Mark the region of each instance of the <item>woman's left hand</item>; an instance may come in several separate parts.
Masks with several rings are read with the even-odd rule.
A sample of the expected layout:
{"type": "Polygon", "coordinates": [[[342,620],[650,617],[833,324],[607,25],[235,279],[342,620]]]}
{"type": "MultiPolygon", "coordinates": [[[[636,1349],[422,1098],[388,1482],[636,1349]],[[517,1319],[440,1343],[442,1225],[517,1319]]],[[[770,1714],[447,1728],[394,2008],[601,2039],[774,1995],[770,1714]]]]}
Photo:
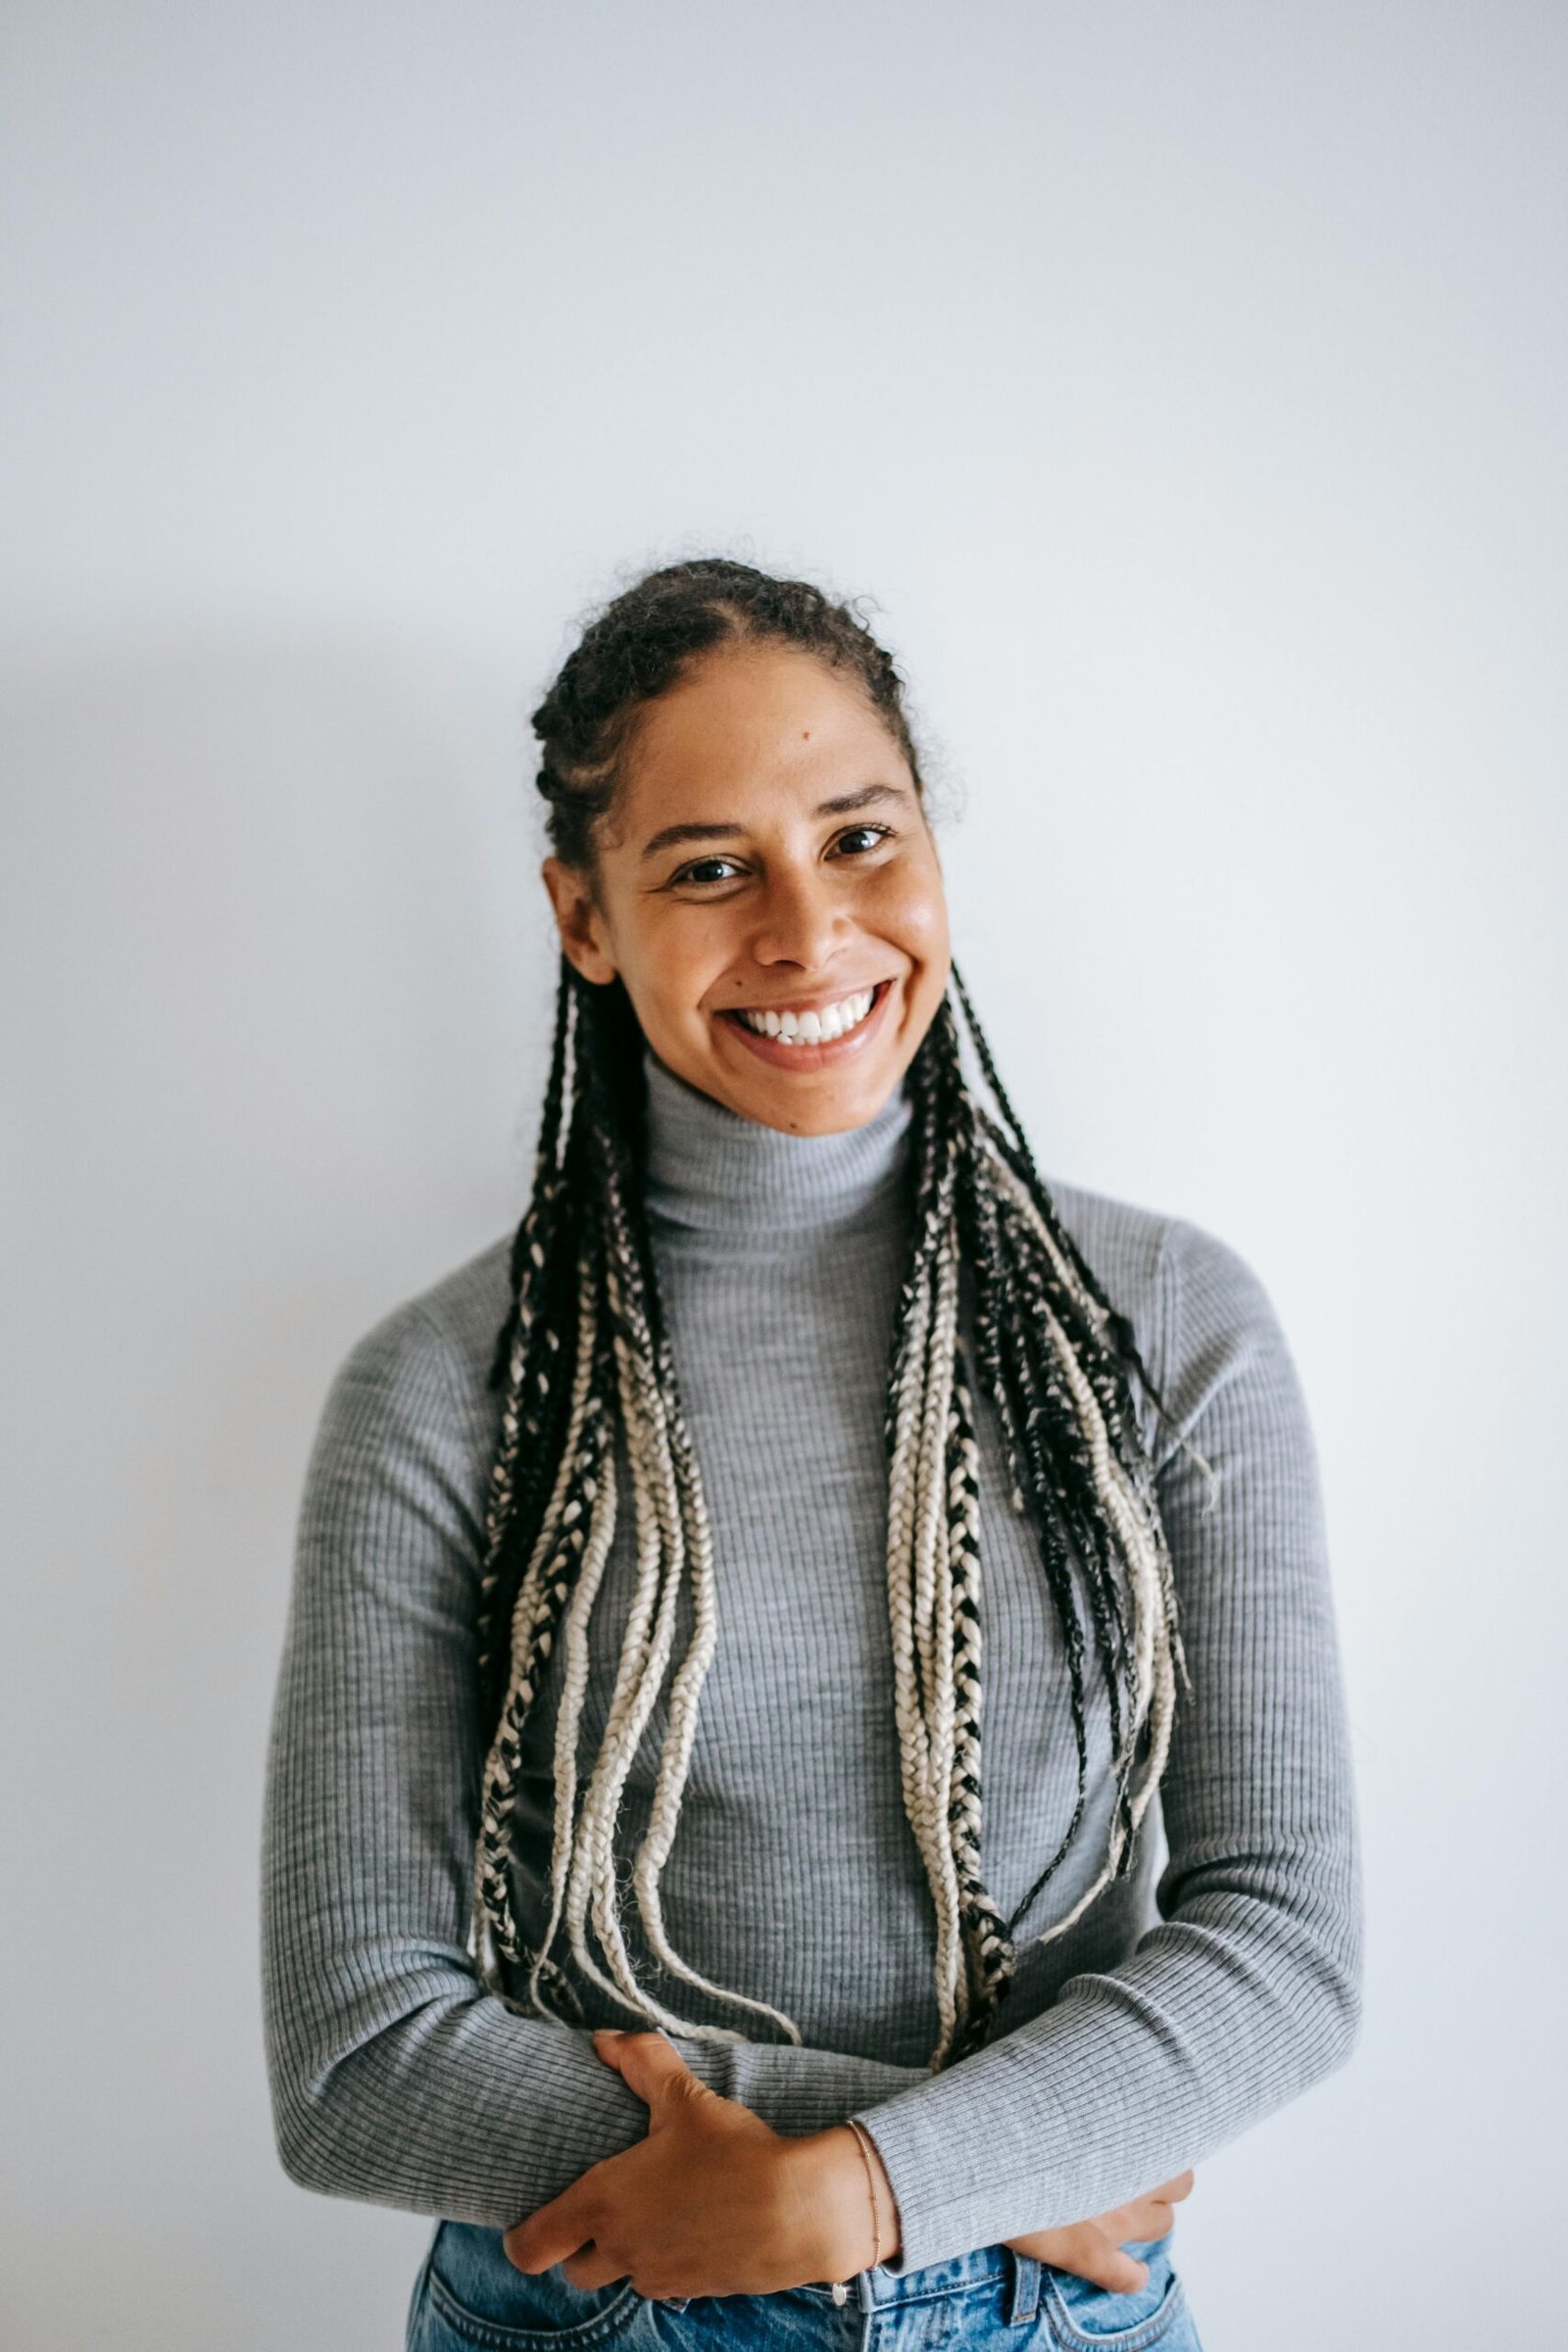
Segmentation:
{"type": "Polygon", "coordinates": [[[516,2268],[533,2274],[561,2263],[571,2283],[588,2288],[625,2278],[646,2297],[769,2293],[813,2280],[851,2276],[869,2259],[864,2177],[854,2135],[840,2132],[794,2138],[777,2133],[744,2104],[722,2097],[699,2082],[663,2034],[598,2032],[595,2050],[650,2107],[648,2133],[638,2144],[594,2165],[564,2192],[504,2232],[504,2249],[516,2268]]]}
{"type": "Polygon", "coordinates": [[[1072,2274],[1113,2293],[1135,2292],[1148,2281],[1149,2265],[1124,2251],[1128,2243],[1162,2239],[1174,2227],[1174,2204],[1191,2194],[1196,2175],[1191,2169],[1112,2210],[1082,2223],[1041,2230],[1003,2241],[1017,2251],[1072,2274]]]}

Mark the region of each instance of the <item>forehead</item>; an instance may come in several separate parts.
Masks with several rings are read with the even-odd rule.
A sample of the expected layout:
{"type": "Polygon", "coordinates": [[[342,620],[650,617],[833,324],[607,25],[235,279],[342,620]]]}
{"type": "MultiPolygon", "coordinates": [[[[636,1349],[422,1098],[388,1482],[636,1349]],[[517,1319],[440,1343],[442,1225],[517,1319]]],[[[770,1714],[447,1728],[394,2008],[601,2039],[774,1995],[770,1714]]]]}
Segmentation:
{"type": "Polygon", "coordinates": [[[627,750],[612,840],[635,847],[646,834],[671,821],[725,820],[743,823],[768,808],[821,797],[830,788],[880,782],[912,787],[908,763],[858,678],[795,648],[745,645],[709,654],[690,677],[646,707],[627,750]]]}

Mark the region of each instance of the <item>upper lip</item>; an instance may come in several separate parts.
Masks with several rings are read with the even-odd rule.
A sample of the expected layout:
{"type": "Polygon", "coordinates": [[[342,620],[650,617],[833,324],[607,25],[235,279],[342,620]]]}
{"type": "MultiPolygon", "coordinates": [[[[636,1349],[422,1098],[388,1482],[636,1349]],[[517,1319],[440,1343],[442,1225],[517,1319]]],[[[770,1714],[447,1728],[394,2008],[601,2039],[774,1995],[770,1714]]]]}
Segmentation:
{"type": "Polygon", "coordinates": [[[765,1004],[737,1004],[718,1008],[730,1012],[794,1011],[819,1010],[829,1004],[836,1004],[860,994],[873,993],[885,982],[868,980],[814,995],[798,995],[765,1004]]]}

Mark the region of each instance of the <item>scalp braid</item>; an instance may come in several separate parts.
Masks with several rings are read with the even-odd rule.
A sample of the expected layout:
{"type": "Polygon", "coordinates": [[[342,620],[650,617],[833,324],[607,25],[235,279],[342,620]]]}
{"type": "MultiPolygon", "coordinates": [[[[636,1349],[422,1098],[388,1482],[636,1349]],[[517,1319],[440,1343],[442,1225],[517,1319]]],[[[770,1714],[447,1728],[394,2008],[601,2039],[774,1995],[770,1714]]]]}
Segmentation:
{"type": "MultiPolygon", "coordinates": [[[[910,1242],[892,1336],[884,1426],[888,1480],[886,1573],[903,1795],[934,1903],[935,2072],[986,2042],[1016,1973],[1018,1927],[1066,1856],[1083,1822],[1088,1788],[1087,1629],[1105,1687],[1114,1791],[1104,1863],[1083,1896],[1034,1941],[1058,1937],[1133,1860],[1133,1841],[1167,1759],[1178,1676],[1186,1683],[1172,1568],[1129,1383],[1136,1377],[1158,1416],[1207,1472],[1148,1376],[1133,1334],[1058,1219],[956,969],[910,1068],[910,1242]],[[982,1870],[982,1604],[976,1387],[995,1408],[1015,1511],[1031,1520],[1062,1642],[1078,1768],[1075,1803],[1061,1841],[1008,1917],[991,1896],[982,1870]],[[990,1103],[963,1069],[965,1031],[990,1103]],[[972,1374],[959,1334],[972,1332],[972,1374]]],[[[764,2001],[712,1984],[673,1949],[663,1922],[660,1882],[676,1835],[701,1693],[717,1637],[712,1533],[663,1324],[642,1199],[645,1099],[642,1033],[620,981],[592,987],[564,958],[532,1195],[511,1253],[511,1300],[490,1378],[503,1395],[478,1596],[478,1671],[487,1740],[473,1880],[473,1944],[482,1982],[511,2007],[581,2021],[585,1979],[648,2023],[706,2040],[743,2040],[742,2028],[684,2020],[639,1977],[621,1923],[614,1833],[631,1765],[667,1681],[666,1725],[647,1828],[629,1872],[645,1941],[663,1974],[801,2040],[796,2023],[764,2001]],[[561,1649],[549,1913],[536,1946],[526,1946],[513,1908],[512,1837],[524,1730],[558,1640],[561,1649]],[[589,1671],[588,1628],[616,1532],[623,1484],[633,1503],[634,1583],[598,1756],[581,1782],[577,1750],[589,1671]],[[671,1672],[681,1593],[690,1595],[691,1641],[671,1672]]],[[[666,567],[631,589],[588,629],[533,721],[546,747],[539,779],[558,855],[591,870],[593,824],[610,805],[635,714],[707,647],[748,637],[797,644],[858,676],[920,780],[893,662],[854,614],[813,588],[716,559],[666,567]]]]}

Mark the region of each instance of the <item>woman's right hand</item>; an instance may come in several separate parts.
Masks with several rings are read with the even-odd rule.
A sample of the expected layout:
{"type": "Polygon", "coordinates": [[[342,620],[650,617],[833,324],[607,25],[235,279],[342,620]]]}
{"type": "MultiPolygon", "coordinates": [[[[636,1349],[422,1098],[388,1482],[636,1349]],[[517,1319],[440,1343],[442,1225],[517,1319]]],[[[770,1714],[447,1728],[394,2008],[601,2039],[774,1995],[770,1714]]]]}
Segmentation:
{"type": "Polygon", "coordinates": [[[1133,2292],[1147,2281],[1149,2266],[1121,2250],[1125,2242],[1148,2242],[1163,2236],[1174,2224],[1173,2206],[1191,2193],[1196,2176],[1191,2170],[1105,2214],[1078,2224],[1030,2233],[1002,2242],[1035,2259],[1084,2278],[1111,2293],[1133,2292]]]}

